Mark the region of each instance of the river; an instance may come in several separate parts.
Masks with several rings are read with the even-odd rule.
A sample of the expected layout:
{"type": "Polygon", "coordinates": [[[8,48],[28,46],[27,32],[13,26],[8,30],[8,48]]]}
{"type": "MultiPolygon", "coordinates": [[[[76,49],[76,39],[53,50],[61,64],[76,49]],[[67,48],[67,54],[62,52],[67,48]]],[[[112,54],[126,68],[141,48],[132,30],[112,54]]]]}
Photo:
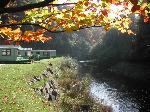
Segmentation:
{"type": "MultiPolygon", "coordinates": [[[[150,90],[148,84],[147,84],[130,79],[122,76],[122,77],[116,75],[108,72],[106,73],[90,73],[93,79],[90,86],[90,91],[93,97],[95,97],[100,102],[104,104],[105,105],[111,106],[113,110],[113,112],[150,112],[150,90]]],[[[81,69],[85,69],[85,65],[84,67],[81,69]]],[[[90,70],[89,67],[88,70],[90,70]]],[[[88,71],[87,72],[88,74],[88,71]]]]}

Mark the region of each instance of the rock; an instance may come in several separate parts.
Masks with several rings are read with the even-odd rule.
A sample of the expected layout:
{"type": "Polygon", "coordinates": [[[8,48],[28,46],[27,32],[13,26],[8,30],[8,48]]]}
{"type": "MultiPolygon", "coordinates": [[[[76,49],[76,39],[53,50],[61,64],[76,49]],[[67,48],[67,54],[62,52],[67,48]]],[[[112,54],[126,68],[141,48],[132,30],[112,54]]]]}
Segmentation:
{"type": "Polygon", "coordinates": [[[36,83],[36,82],[41,80],[41,77],[37,77],[35,76],[31,79],[32,80],[28,82],[30,83],[27,84],[32,85],[32,83],[36,83]]]}
{"type": "Polygon", "coordinates": [[[49,72],[45,71],[41,74],[45,77],[48,77],[48,73],[49,72]]]}
{"type": "Polygon", "coordinates": [[[53,80],[49,80],[48,83],[50,87],[51,88],[55,89],[55,85],[53,80]]]}
{"type": "Polygon", "coordinates": [[[58,90],[57,90],[53,80],[49,80],[48,83],[47,81],[43,87],[43,91],[42,89],[43,93],[43,94],[48,101],[52,101],[56,100],[59,95],[58,90]]]}
{"type": "Polygon", "coordinates": [[[52,63],[49,63],[49,66],[53,66],[52,63]]]}
{"type": "Polygon", "coordinates": [[[33,88],[34,92],[39,95],[42,95],[42,92],[40,88],[33,88]]]}
{"type": "Polygon", "coordinates": [[[57,100],[58,95],[59,95],[57,91],[57,90],[52,89],[52,91],[46,95],[48,96],[47,99],[49,101],[53,101],[57,100]]]}
{"type": "Polygon", "coordinates": [[[33,83],[37,82],[38,81],[34,78],[32,78],[30,82],[33,83]]]}
{"type": "Polygon", "coordinates": [[[52,101],[53,99],[51,94],[48,94],[48,98],[47,99],[48,101],[52,101]]]}
{"type": "MultiPolygon", "coordinates": [[[[34,92],[39,95],[41,95],[47,99],[48,101],[52,101],[57,100],[57,99],[59,95],[58,88],[57,90],[57,85],[56,85],[54,80],[48,80],[44,85],[44,86],[37,88],[33,88],[34,92]]],[[[46,70],[39,76],[34,76],[31,80],[30,82],[29,80],[29,85],[33,84],[31,83],[36,83],[38,81],[42,81],[40,80],[44,79],[44,77],[48,78],[52,73],[53,75],[53,71],[49,68],[51,67],[47,68],[47,70],[46,70]]],[[[51,63],[50,66],[52,66],[51,63]]]]}
{"type": "Polygon", "coordinates": [[[52,93],[53,89],[51,88],[50,87],[48,83],[46,83],[43,89],[43,94],[48,101],[52,101],[53,100],[52,97],[52,93]]]}
{"type": "Polygon", "coordinates": [[[30,81],[29,80],[28,85],[32,85],[32,82],[30,81]]]}
{"type": "Polygon", "coordinates": [[[49,93],[50,87],[49,83],[46,83],[44,87],[45,91],[45,95],[47,93],[49,93]]]}
{"type": "Polygon", "coordinates": [[[56,100],[59,94],[57,90],[58,89],[53,89],[52,94],[54,98],[54,100],[56,100]]]}
{"type": "Polygon", "coordinates": [[[33,77],[36,81],[40,81],[41,80],[40,77],[35,76],[33,77]]]}
{"type": "Polygon", "coordinates": [[[41,75],[39,77],[41,81],[43,79],[43,75],[41,75]]]}
{"type": "Polygon", "coordinates": [[[50,69],[52,68],[47,68],[47,71],[51,73],[52,74],[54,74],[52,70],[50,69]]]}
{"type": "Polygon", "coordinates": [[[50,101],[55,101],[56,99],[56,97],[50,93],[49,92],[47,100],[50,101]]]}

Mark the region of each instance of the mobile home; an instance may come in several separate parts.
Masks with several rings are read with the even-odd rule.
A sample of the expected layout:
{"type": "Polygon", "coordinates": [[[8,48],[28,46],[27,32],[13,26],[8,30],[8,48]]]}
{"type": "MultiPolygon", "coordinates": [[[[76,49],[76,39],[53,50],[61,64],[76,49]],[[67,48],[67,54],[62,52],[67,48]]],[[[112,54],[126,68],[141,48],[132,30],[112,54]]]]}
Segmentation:
{"type": "Polygon", "coordinates": [[[31,54],[32,48],[20,48],[18,52],[18,55],[22,56],[27,59],[31,56],[31,54]]]}
{"type": "Polygon", "coordinates": [[[38,57],[38,55],[40,59],[44,59],[54,57],[56,56],[56,50],[32,50],[31,53],[34,57],[38,57]]]}
{"type": "Polygon", "coordinates": [[[23,57],[25,56],[21,56],[20,54],[20,50],[24,49],[20,46],[10,45],[0,45],[0,61],[27,61],[30,59],[23,57]]]}
{"type": "Polygon", "coordinates": [[[9,45],[0,45],[0,61],[30,61],[31,57],[35,60],[45,59],[48,58],[46,59],[53,57],[57,56],[56,55],[56,50],[32,50],[32,48],[22,48],[21,46],[9,45]]]}

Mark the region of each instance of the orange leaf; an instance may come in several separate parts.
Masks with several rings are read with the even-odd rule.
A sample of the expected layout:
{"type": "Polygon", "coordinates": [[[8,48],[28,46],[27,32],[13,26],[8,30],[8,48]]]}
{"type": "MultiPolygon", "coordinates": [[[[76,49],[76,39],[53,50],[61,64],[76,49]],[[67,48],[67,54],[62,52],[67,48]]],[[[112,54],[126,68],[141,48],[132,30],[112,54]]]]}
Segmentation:
{"type": "Polygon", "coordinates": [[[105,8],[102,12],[102,13],[104,16],[108,16],[108,12],[105,8]]]}
{"type": "Polygon", "coordinates": [[[110,3],[113,4],[115,3],[115,0],[110,0],[110,3]]]}
{"type": "Polygon", "coordinates": [[[131,3],[135,5],[139,4],[138,3],[138,0],[130,0],[131,3]]]}
{"type": "Polygon", "coordinates": [[[83,4],[86,6],[90,5],[89,4],[89,2],[87,1],[83,4]]]}
{"type": "Polygon", "coordinates": [[[149,22],[149,18],[147,17],[145,17],[144,20],[145,23],[149,22]]]}
{"type": "Polygon", "coordinates": [[[135,11],[140,10],[140,5],[134,5],[131,10],[133,12],[137,12],[135,11]]]}

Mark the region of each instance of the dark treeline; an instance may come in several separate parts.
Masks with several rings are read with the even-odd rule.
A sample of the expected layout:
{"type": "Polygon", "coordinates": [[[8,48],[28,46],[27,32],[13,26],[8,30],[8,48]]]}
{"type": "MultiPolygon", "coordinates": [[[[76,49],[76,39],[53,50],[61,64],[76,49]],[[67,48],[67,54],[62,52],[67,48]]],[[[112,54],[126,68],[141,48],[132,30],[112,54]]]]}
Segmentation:
{"type": "Polygon", "coordinates": [[[132,17],[133,21],[133,25],[132,23],[131,28],[135,33],[136,31],[136,35],[131,35],[123,34],[116,30],[117,29],[112,29],[106,33],[106,34],[102,40],[102,42],[97,44],[91,51],[90,54],[91,59],[97,59],[98,69],[97,67],[98,72],[100,72],[104,71],[106,75],[107,74],[110,74],[110,72],[116,75],[124,76],[133,79],[138,80],[144,82],[149,83],[150,77],[149,75],[150,71],[149,67],[150,55],[150,30],[149,32],[150,27],[150,23],[144,23],[143,19],[144,18],[137,15],[134,17],[132,17]]]}

